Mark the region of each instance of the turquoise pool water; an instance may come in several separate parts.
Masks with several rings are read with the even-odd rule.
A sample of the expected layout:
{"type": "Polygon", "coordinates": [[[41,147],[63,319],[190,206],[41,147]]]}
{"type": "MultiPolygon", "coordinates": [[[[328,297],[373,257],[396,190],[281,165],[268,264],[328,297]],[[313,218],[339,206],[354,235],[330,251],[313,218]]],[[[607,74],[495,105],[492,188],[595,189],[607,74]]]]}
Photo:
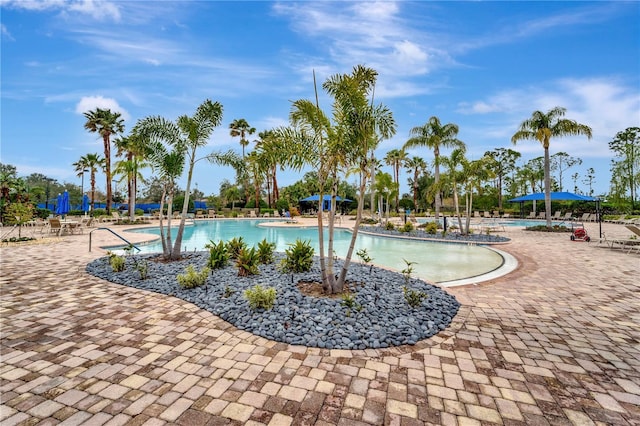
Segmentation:
{"type": "MultiPolygon", "coordinates": [[[[356,251],[365,247],[374,264],[400,271],[406,267],[404,259],[414,263],[414,276],[430,281],[440,283],[478,276],[493,271],[501,266],[504,260],[500,254],[486,247],[461,244],[414,241],[359,234],[356,244],[356,251]]],[[[292,228],[257,226],[262,221],[245,219],[235,220],[222,220],[198,221],[185,227],[183,239],[183,251],[204,250],[204,246],[210,242],[227,241],[232,238],[241,236],[250,246],[255,245],[263,239],[276,243],[276,251],[283,251],[297,239],[309,240],[318,253],[317,228],[290,227],[292,228]]],[[[337,256],[342,257],[346,256],[352,234],[348,231],[339,229],[335,233],[334,249],[337,256]]],[[[143,253],[162,252],[160,241],[155,243],[140,246],[143,253]]],[[[159,235],[159,228],[147,228],[129,231],[159,235]]],[[[354,253],[353,262],[359,262],[359,258],[354,253]]]]}

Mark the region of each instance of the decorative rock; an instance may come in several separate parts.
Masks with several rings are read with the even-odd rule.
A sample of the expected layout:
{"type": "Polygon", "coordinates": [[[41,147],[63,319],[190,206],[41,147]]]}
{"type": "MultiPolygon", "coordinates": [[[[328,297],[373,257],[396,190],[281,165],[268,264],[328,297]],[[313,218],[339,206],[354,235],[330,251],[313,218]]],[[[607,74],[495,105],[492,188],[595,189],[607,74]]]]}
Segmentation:
{"type": "MultiPolygon", "coordinates": [[[[312,297],[301,293],[296,285],[291,283],[291,274],[282,274],[277,267],[284,255],[276,252],[274,264],[260,265],[260,275],[239,278],[236,268],[232,265],[212,271],[204,286],[193,289],[181,289],[175,276],[184,272],[187,265],[193,265],[196,270],[201,270],[207,264],[208,252],[193,252],[183,254],[183,260],[171,262],[154,262],[155,254],[127,256],[125,272],[113,272],[106,257],[91,262],[86,269],[90,274],[118,284],[178,297],[214,314],[239,328],[272,340],[299,345],[332,349],[350,349],[383,348],[405,344],[413,345],[418,341],[432,336],[449,325],[461,305],[454,297],[438,287],[418,279],[412,279],[408,286],[429,296],[421,306],[413,308],[406,303],[403,292],[404,278],[401,274],[373,266],[371,270],[352,265],[346,280],[351,281],[351,294],[362,310],[344,308],[341,298],[312,297]],[[257,284],[276,289],[276,302],[271,310],[251,311],[243,292],[257,284]],[[135,268],[135,261],[147,260],[149,267],[148,279],[141,280],[135,268]]],[[[318,257],[312,272],[294,275],[294,281],[319,281],[318,257]]],[[[339,260],[335,266],[337,272],[342,265],[339,260]]]]}

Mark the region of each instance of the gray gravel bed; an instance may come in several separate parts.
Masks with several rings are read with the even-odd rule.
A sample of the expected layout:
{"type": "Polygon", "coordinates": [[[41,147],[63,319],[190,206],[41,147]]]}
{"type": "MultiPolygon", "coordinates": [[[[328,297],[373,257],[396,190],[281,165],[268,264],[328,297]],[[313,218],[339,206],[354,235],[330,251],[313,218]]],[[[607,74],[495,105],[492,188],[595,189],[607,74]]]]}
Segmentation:
{"type": "MultiPolygon", "coordinates": [[[[171,262],[156,262],[158,254],[136,255],[127,256],[125,272],[113,272],[107,257],[99,258],[87,265],[86,270],[90,274],[114,283],[173,296],[192,303],[220,317],[238,328],[269,339],[290,344],[333,349],[375,349],[415,343],[434,335],[448,326],[458,311],[460,304],[454,297],[438,287],[416,278],[410,278],[408,285],[410,289],[423,292],[429,295],[414,309],[406,302],[403,291],[405,277],[401,274],[376,267],[352,263],[347,278],[352,294],[360,308],[347,308],[341,299],[309,296],[301,293],[296,284],[300,281],[318,281],[321,275],[317,256],[311,272],[296,274],[282,274],[277,267],[285,254],[275,253],[275,263],[260,266],[260,274],[241,278],[232,264],[222,269],[213,270],[204,286],[192,289],[181,289],[176,278],[190,263],[199,271],[207,264],[208,252],[183,253],[183,260],[171,262]],[[257,284],[275,288],[277,293],[275,305],[271,310],[251,310],[243,292],[257,284]],[[148,277],[142,280],[135,266],[135,262],[146,262],[148,266],[148,277]],[[225,298],[230,289],[233,293],[225,298]]],[[[335,270],[337,274],[342,263],[338,260],[335,270]]]]}

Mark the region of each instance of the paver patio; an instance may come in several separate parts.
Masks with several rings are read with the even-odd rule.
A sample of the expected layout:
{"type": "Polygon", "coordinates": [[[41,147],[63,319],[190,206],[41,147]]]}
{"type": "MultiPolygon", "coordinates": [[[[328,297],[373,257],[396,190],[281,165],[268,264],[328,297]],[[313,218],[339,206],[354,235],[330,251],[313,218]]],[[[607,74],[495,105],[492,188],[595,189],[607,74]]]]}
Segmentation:
{"type": "MultiPolygon", "coordinates": [[[[509,275],[482,284],[448,289],[463,305],[449,329],[414,346],[362,351],[326,350],[281,344],[241,331],[213,315],[178,299],[116,285],[85,274],[84,265],[105,252],[96,245],[118,243],[104,232],[94,233],[93,252],[89,253],[87,234],[52,239],[50,243],[0,248],[1,275],[0,424],[211,425],[223,424],[410,425],[419,424],[474,425],[500,424],[509,425],[640,425],[640,256],[581,242],[570,242],[567,234],[534,233],[509,229],[512,244],[500,247],[517,257],[521,266],[509,275]]],[[[597,224],[587,224],[590,235],[597,235],[597,224]]],[[[604,224],[607,232],[617,232],[619,225],[604,224]]],[[[419,261],[429,261],[427,252],[419,261]]],[[[130,235],[137,241],[144,235],[130,235]]]]}

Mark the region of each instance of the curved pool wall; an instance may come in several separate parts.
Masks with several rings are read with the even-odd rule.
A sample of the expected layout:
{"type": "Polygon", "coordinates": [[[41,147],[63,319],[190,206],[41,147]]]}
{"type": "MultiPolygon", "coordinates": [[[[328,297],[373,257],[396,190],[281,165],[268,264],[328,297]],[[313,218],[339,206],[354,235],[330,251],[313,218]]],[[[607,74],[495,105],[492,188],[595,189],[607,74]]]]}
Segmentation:
{"type": "MultiPolygon", "coordinates": [[[[359,234],[354,253],[361,249],[366,249],[374,264],[402,272],[408,265],[404,261],[414,262],[412,275],[443,286],[463,285],[482,281],[506,274],[516,267],[511,265],[515,260],[504,252],[485,246],[401,239],[372,235],[359,234]]],[[[296,239],[309,240],[318,253],[317,227],[263,227],[257,226],[260,220],[228,219],[229,220],[199,221],[185,228],[183,238],[183,251],[202,251],[208,242],[227,241],[241,235],[248,245],[255,245],[263,239],[276,243],[276,251],[285,251],[296,239]]],[[[345,258],[351,239],[351,231],[336,228],[334,235],[334,251],[336,256],[345,258]]],[[[162,252],[161,243],[157,240],[147,244],[139,245],[141,253],[162,252]]],[[[159,235],[159,228],[141,228],[127,231],[159,235]]],[[[351,261],[359,263],[359,258],[354,255],[351,261]]],[[[325,247],[328,242],[325,238],[325,247]]]]}

